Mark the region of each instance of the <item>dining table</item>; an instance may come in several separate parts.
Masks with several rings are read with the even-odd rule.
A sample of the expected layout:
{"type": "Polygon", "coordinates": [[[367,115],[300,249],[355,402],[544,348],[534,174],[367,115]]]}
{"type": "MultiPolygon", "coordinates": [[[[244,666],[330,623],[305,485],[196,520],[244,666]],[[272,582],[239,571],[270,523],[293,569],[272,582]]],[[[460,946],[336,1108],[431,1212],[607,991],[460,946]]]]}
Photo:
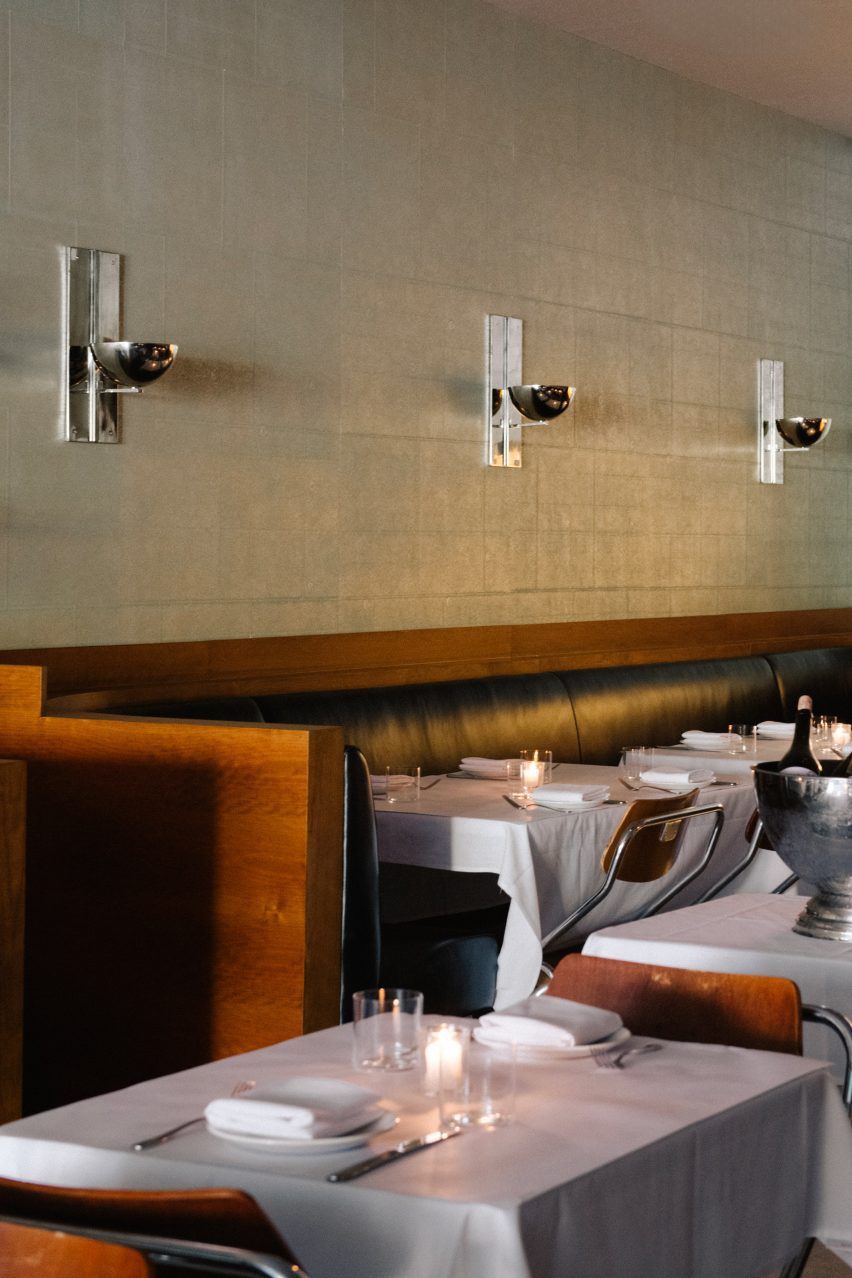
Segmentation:
{"type": "Polygon", "coordinates": [[[418,1070],[357,1072],[352,1067],[352,1027],[336,1027],[33,1115],[0,1127],[0,1176],[56,1185],[141,1189],[238,1186],[255,1198],[313,1278],[645,1278],[758,1278],[794,1255],[805,1238],[816,1237],[843,1258],[852,1258],[852,1132],[824,1064],[795,1055],[667,1040],[654,1054],[633,1055],[623,1069],[601,1069],[593,1055],[577,1054],[540,1064],[518,1062],[514,1120],[503,1126],[475,1127],[347,1182],[332,1183],[328,1176],[396,1143],[437,1130],[438,1112],[418,1070]],[[252,1081],[258,1089],[302,1078],[354,1082],[373,1090],[392,1125],[356,1148],[313,1150],[310,1140],[271,1148],[216,1135],[201,1121],[165,1143],[137,1153],[133,1144],[203,1112],[210,1101],[230,1095],[237,1080],[252,1081]]]}
{"type": "MultiPolygon", "coordinates": [[[[803,897],[750,892],[692,905],[670,913],[603,928],[586,938],[582,952],[596,956],[682,968],[786,977],[796,982],[804,1002],[826,1006],[852,1019],[852,942],[798,934],[793,928],[807,901],[803,897]]],[[[835,1060],[837,1070],[845,1063],[837,1037],[820,1025],[804,1025],[805,1049],[809,1054],[835,1060]]]]}
{"type": "MultiPolygon", "coordinates": [[[[529,995],[535,986],[542,962],[542,938],[595,889],[601,879],[600,856],[628,804],[637,797],[664,797],[666,792],[655,788],[629,789],[615,766],[556,763],[553,782],[608,786],[610,801],[595,807],[559,811],[539,806],[520,809],[505,801],[512,788],[505,782],[456,774],[424,778],[419,797],[407,803],[388,803],[379,793],[375,801],[384,919],[391,922],[508,902],[506,925],[499,954],[495,1007],[499,1009],[529,995]]],[[[696,901],[744,858],[747,848],[746,827],[756,807],[751,775],[729,770],[726,756],[716,757],[713,783],[700,787],[699,804],[720,803],[724,810],[724,826],[710,865],[672,904],[679,905],[696,901]]],[[[585,919],[577,938],[578,946],[591,931],[634,916],[661,891],[659,884],[616,883],[610,895],[585,919]]],[[[790,873],[771,849],[760,849],[752,865],[725,890],[771,890],[790,873]]],[[[710,825],[688,830],[673,876],[682,874],[695,865],[710,825]]]]}

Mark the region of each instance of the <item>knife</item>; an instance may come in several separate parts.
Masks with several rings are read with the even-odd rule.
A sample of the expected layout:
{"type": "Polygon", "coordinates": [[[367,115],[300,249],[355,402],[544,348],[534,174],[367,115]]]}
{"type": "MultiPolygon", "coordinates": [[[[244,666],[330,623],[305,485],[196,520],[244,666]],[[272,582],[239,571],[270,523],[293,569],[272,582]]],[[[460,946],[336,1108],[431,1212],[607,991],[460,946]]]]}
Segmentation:
{"type": "Polygon", "coordinates": [[[525,811],[530,807],[535,806],[533,803],[525,804],[518,802],[505,793],[502,797],[506,800],[505,801],[515,808],[525,811]]]}
{"type": "Polygon", "coordinates": [[[405,1141],[394,1147],[348,1167],[338,1172],[333,1172],[326,1177],[327,1181],[337,1183],[352,1180],[386,1164],[462,1134],[463,1129],[458,1127],[450,1129],[430,1132],[423,1136],[405,1141]]]}

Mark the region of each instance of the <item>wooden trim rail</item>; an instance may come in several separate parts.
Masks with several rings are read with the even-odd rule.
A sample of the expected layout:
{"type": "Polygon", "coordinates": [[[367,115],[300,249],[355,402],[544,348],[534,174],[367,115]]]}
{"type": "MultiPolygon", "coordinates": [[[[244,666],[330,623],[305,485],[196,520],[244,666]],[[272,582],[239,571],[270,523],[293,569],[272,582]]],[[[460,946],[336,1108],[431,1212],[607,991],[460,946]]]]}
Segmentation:
{"type": "Polygon", "coordinates": [[[290,691],[366,687],[540,671],[746,655],[791,649],[852,644],[852,607],[820,610],[693,616],[383,632],[8,651],[0,653],[2,663],[45,666],[51,705],[59,709],[63,695],[87,692],[87,707],[108,709],[110,704],[179,696],[229,695],[255,691],[290,691]]]}

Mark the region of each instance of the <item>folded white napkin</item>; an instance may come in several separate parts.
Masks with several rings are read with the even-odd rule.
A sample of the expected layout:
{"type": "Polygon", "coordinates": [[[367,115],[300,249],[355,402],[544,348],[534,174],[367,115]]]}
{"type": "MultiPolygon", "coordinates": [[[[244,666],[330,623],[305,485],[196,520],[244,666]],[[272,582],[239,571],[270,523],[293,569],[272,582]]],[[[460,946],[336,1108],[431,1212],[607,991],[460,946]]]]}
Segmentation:
{"type": "Polygon", "coordinates": [[[705,784],[714,780],[715,775],[712,769],[699,767],[690,769],[673,768],[658,768],[641,771],[641,780],[651,786],[674,787],[688,788],[693,785],[705,784]]]}
{"type": "Polygon", "coordinates": [[[611,1036],[622,1027],[622,1018],[613,1011],[544,995],[530,997],[499,1012],[488,1013],[481,1018],[482,1040],[497,1043],[515,1043],[519,1046],[563,1048],[592,1043],[611,1036]]]}
{"type": "Polygon", "coordinates": [[[533,800],[546,804],[569,807],[589,803],[602,802],[609,797],[610,788],[605,785],[574,783],[550,783],[533,789],[530,793],[533,800]]]}
{"type": "Polygon", "coordinates": [[[464,757],[460,763],[460,769],[467,772],[496,779],[505,779],[507,764],[511,761],[507,759],[495,759],[480,757],[464,757]]]}
{"type": "Polygon", "coordinates": [[[794,736],[795,724],[791,723],[775,721],[762,721],[757,726],[758,735],[778,738],[794,736]]]}
{"type": "Polygon", "coordinates": [[[742,744],[742,738],[740,734],[734,733],[707,732],[699,730],[687,730],[682,735],[682,742],[693,747],[715,749],[726,748],[733,744],[742,744]]]}
{"type": "Polygon", "coordinates": [[[377,1094],[358,1086],[332,1079],[313,1078],[295,1078],[277,1086],[271,1086],[251,1096],[219,1098],[209,1103],[204,1112],[210,1128],[232,1134],[304,1140],[345,1134],[365,1124],[379,1114],[377,1094]]]}

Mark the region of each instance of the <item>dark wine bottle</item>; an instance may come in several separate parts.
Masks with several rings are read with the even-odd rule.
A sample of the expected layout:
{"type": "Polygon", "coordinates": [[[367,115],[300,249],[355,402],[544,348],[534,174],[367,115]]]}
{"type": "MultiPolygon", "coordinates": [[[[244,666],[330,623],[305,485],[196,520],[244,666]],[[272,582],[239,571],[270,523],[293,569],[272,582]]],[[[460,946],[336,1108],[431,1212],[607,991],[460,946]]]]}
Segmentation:
{"type": "Polygon", "coordinates": [[[790,747],[778,763],[778,771],[784,773],[821,774],[823,770],[820,763],[813,754],[810,747],[810,738],[812,719],[812,698],[803,694],[798,700],[794,736],[790,747]]]}

